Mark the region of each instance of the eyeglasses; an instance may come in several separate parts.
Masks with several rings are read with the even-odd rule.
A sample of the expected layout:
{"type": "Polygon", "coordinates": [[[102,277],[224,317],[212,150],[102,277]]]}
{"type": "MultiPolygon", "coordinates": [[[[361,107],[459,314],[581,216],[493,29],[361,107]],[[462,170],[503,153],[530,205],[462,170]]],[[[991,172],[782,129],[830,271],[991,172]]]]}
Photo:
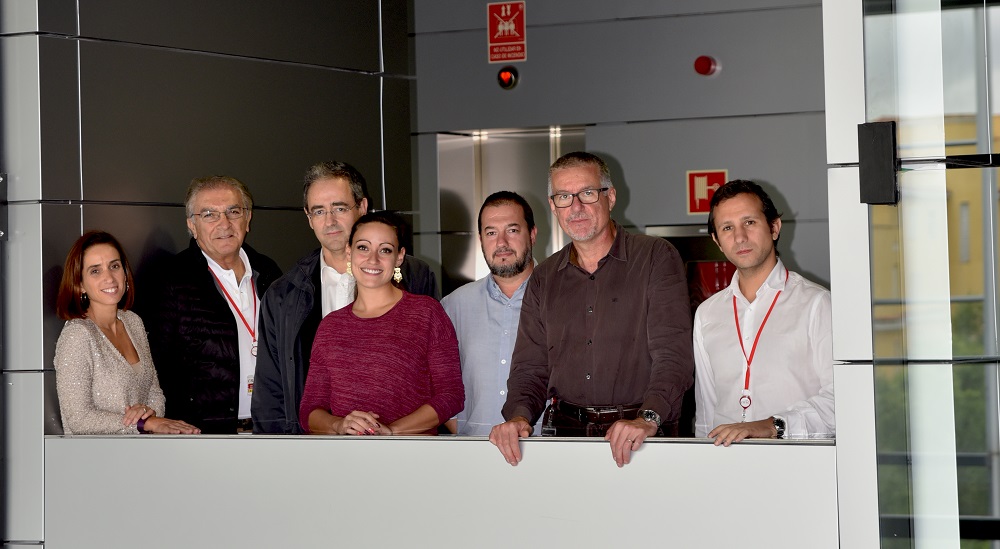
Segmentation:
{"type": "Polygon", "coordinates": [[[205,210],[199,213],[195,213],[190,215],[191,218],[198,217],[205,222],[209,223],[213,223],[221,220],[223,213],[230,220],[236,220],[242,218],[246,209],[241,207],[234,206],[226,209],[224,212],[213,210],[205,210]]]}
{"type": "Polygon", "coordinates": [[[597,189],[587,189],[574,193],[562,193],[549,196],[556,208],[565,208],[572,205],[574,197],[582,204],[590,204],[598,201],[602,192],[608,191],[611,187],[604,187],[597,189]]]}
{"type": "Polygon", "coordinates": [[[343,206],[337,206],[333,207],[328,210],[324,209],[314,209],[306,215],[311,218],[322,218],[328,215],[332,215],[335,217],[343,217],[349,213],[351,210],[361,207],[357,204],[351,207],[343,206]]]}

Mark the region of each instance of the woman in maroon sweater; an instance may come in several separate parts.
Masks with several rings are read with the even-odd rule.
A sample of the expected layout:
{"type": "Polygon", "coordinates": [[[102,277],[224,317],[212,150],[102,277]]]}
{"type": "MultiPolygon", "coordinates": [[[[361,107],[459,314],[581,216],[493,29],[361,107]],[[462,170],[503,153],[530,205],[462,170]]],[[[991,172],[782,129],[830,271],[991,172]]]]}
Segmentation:
{"type": "Polygon", "coordinates": [[[450,320],[438,302],[430,297],[411,294],[399,288],[399,269],[406,250],[399,245],[402,224],[392,215],[381,212],[362,216],[354,225],[350,239],[350,270],[356,281],[356,299],[352,304],[329,314],[321,321],[314,340],[308,373],[299,414],[300,424],[313,434],[361,435],[435,435],[438,426],[462,410],[464,398],[457,339],[450,320]]]}

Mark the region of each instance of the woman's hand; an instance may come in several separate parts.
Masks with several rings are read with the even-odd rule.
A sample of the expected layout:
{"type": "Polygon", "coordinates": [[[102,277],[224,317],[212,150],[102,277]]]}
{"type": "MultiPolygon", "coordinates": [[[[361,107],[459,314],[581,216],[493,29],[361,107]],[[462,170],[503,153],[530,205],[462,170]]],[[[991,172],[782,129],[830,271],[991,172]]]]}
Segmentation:
{"type": "Polygon", "coordinates": [[[145,431],[157,434],[200,434],[201,430],[183,421],[151,416],[146,419],[144,426],[145,431]]]}
{"type": "Polygon", "coordinates": [[[361,435],[392,434],[390,433],[382,433],[383,425],[378,421],[379,415],[373,412],[352,411],[347,416],[343,417],[339,425],[335,426],[336,434],[361,435]]]}
{"type": "Polygon", "coordinates": [[[155,415],[155,411],[150,407],[143,404],[136,404],[126,408],[123,420],[123,426],[135,425],[141,419],[147,419],[155,415]]]}

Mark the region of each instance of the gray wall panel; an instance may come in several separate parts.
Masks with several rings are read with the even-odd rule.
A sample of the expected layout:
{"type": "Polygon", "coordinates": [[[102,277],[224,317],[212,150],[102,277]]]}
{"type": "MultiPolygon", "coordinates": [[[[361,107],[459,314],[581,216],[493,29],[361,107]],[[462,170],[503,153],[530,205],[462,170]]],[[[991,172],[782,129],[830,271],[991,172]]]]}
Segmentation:
{"type": "Polygon", "coordinates": [[[78,30],[77,9],[79,0],[32,0],[37,1],[39,10],[38,17],[38,28],[41,32],[71,35],[76,35],[78,30]]]}
{"type": "Polygon", "coordinates": [[[39,87],[41,104],[45,105],[40,114],[41,140],[42,197],[80,200],[82,196],[80,171],[79,106],[77,89],[78,71],[78,41],[43,36],[39,38],[39,87]]]}
{"type": "Polygon", "coordinates": [[[487,63],[486,39],[482,30],[416,35],[417,105],[417,132],[430,132],[477,128],[522,127],[807,111],[823,111],[821,13],[819,6],[750,12],[559,25],[531,30],[527,61],[518,64],[521,82],[513,91],[503,91],[496,83],[496,73],[500,66],[487,63]],[[714,55],[723,67],[714,77],[698,76],[691,67],[694,60],[701,54],[714,55]]]}
{"type": "Polygon", "coordinates": [[[356,70],[378,71],[378,3],[372,0],[361,2],[350,0],[299,0],[295,2],[274,2],[267,0],[160,0],[141,2],[126,0],[87,0],[80,3],[80,36],[141,44],[305,63],[356,70]]]}
{"type": "Polygon", "coordinates": [[[788,223],[783,222],[781,236],[778,245],[778,250],[783,261],[789,269],[796,271],[807,278],[827,288],[831,288],[829,233],[829,222],[825,220],[796,220],[792,217],[788,223]]]}
{"type": "Polygon", "coordinates": [[[4,99],[0,113],[0,121],[3,125],[3,138],[0,142],[3,150],[0,169],[8,174],[8,200],[37,200],[41,195],[40,99],[39,82],[39,37],[30,36],[0,37],[0,80],[3,84],[4,99]]]}
{"type": "Polygon", "coordinates": [[[349,160],[371,179],[377,180],[380,172],[380,133],[378,80],[374,77],[306,67],[110,44],[85,42],[81,44],[81,74],[84,198],[91,200],[182,202],[186,186],[192,177],[216,174],[234,175],[248,184],[259,205],[301,207],[301,175],[310,164],[331,158],[349,160]]]}
{"type": "Polygon", "coordinates": [[[409,34],[409,24],[412,19],[412,2],[405,0],[379,0],[381,7],[383,71],[390,74],[403,75],[413,75],[412,62],[411,40],[409,34]]]}
{"type": "Polygon", "coordinates": [[[823,113],[767,116],[670,121],[641,124],[600,125],[586,128],[588,149],[603,156],[611,165],[614,175],[624,182],[625,189],[619,189],[616,211],[630,223],[638,226],[698,223],[707,222],[707,214],[691,215],[686,214],[686,170],[728,168],[730,179],[750,179],[770,185],[776,191],[775,202],[789,218],[813,220],[828,218],[826,195],[816,192],[817,185],[825,179],[823,113]]]}
{"type": "MultiPolygon", "coordinates": [[[[800,6],[820,6],[820,0],[677,0],[666,2],[659,0],[631,0],[623,2],[609,2],[605,0],[547,0],[543,2],[529,2],[525,5],[529,37],[533,26],[634,18],[641,18],[756,10],[800,6]]],[[[415,0],[416,6],[414,24],[415,32],[420,33],[475,29],[485,29],[487,21],[487,3],[493,0],[415,0]]]]}
{"type": "Polygon", "coordinates": [[[0,0],[0,34],[5,34],[29,32],[37,31],[38,19],[38,7],[35,1],[11,0],[0,0]]]}
{"type": "Polygon", "coordinates": [[[4,429],[3,438],[5,475],[4,480],[4,540],[44,541],[44,475],[43,400],[44,374],[40,372],[15,372],[5,371],[2,376],[4,390],[3,415],[4,429]]]}

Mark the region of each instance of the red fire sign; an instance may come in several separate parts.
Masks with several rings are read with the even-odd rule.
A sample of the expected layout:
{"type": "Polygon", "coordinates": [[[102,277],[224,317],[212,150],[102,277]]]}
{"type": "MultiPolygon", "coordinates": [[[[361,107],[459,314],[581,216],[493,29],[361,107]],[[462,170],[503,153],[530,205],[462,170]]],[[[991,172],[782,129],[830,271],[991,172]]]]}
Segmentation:
{"type": "Polygon", "coordinates": [[[728,170],[696,170],[687,172],[687,202],[688,214],[697,214],[710,213],[710,202],[715,190],[728,181],[728,170]]]}
{"type": "Polygon", "coordinates": [[[506,63],[526,60],[525,5],[524,0],[519,2],[500,2],[487,4],[488,14],[487,31],[488,35],[489,63],[506,63]]]}

